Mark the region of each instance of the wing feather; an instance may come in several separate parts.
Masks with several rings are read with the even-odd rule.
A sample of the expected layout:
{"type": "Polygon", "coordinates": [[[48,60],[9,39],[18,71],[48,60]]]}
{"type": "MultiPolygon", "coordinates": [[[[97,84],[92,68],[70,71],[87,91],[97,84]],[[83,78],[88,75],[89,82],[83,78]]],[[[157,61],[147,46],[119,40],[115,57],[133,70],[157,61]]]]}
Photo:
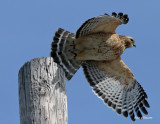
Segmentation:
{"type": "MultiPolygon", "coordinates": [[[[119,77],[118,74],[116,75],[112,73],[106,74],[106,72],[98,68],[97,63],[96,61],[87,61],[83,63],[82,67],[87,80],[89,83],[93,88],[93,92],[100,98],[104,101],[104,103],[108,105],[108,107],[112,107],[118,114],[122,114],[121,113],[126,117],[130,116],[131,120],[135,121],[135,116],[134,111],[140,119],[143,119],[141,112],[142,111],[143,113],[147,115],[148,113],[145,107],[150,107],[147,101],[147,96],[144,90],[141,86],[137,81],[137,80],[133,78],[133,80],[129,80],[127,81],[132,81],[127,84],[123,81],[125,81],[124,76],[123,77],[119,77]]],[[[121,68],[127,68],[123,65],[122,67],[118,67],[121,68]]],[[[118,71],[117,67],[116,70],[118,71]]]]}
{"type": "Polygon", "coordinates": [[[106,33],[115,33],[116,28],[120,25],[123,24],[127,24],[129,20],[128,15],[123,15],[123,13],[119,13],[118,15],[114,12],[113,11],[112,16],[107,15],[109,14],[104,14],[104,15],[92,18],[88,20],[84,23],[82,25],[77,31],[76,34],[76,38],[87,35],[88,34],[101,32],[106,33]]]}

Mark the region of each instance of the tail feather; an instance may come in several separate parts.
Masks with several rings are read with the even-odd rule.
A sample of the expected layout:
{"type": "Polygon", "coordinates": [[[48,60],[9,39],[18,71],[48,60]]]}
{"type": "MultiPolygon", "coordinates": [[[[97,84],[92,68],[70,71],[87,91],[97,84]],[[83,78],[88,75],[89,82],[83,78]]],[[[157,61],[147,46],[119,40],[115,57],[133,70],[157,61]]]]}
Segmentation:
{"type": "Polygon", "coordinates": [[[53,36],[53,41],[51,45],[51,52],[50,54],[52,58],[53,56],[54,62],[56,62],[58,64],[64,69],[66,78],[67,78],[69,81],[72,77],[80,67],[81,63],[81,61],[78,61],[74,59],[74,55],[75,56],[73,52],[74,50],[74,44],[75,34],[64,30],[64,29],[59,28],[55,33],[54,38],[53,36]]]}

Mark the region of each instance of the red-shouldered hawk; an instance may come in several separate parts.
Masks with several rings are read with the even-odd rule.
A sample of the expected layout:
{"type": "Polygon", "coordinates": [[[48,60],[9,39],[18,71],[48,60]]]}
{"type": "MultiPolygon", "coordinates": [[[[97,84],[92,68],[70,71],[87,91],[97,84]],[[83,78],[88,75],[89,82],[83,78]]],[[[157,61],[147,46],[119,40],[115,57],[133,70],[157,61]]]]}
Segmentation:
{"type": "Polygon", "coordinates": [[[122,114],[126,117],[128,117],[128,113],[132,120],[135,121],[134,111],[140,119],[143,119],[140,110],[147,115],[148,113],[145,107],[149,108],[150,107],[147,101],[147,96],[144,90],[135,78],[131,70],[125,65],[120,56],[126,48],[131,48],[129,47],[135,46],[135,42],[133,38],[129,36],[125,36],[116,34],[115,31],[118,26],[122,24],[128,24],[129,19],[127,14],[123,15],[123,13],[118,13],[118,16],[114,11],[111,17],[107,14],[89,19],[77,30],[76,34],[66,31],[60,28],[56,32],[51,45],[51,57],[53,57],[54,61],[60,65],[64,69],[65,73],[67,79],[70,80],[77,70],[82,66],[85,75],[87,80],[95,93],[99,97],[104,101],[104,103],[113,108],[118,114],[122,114]]]}

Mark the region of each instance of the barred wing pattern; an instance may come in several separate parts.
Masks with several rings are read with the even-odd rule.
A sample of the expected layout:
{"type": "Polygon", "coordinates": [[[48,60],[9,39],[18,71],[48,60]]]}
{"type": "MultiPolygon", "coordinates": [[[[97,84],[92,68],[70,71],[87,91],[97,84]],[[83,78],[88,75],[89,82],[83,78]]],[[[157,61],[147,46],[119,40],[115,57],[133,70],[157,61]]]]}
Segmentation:
{"type": "Polygon", "coordinates": [[[118,13],[118,15],[114,12],[113,11],[112,16],[107,15],[109,14],[104,14],[104,15],[92,18],[88,20],[84,23],[82,25],[77,31],[76,34],[76,38],[87,35],[87,34],[96,33],[115,33],[116,28],[120,25],[123,24],[127,24],[129,20],[128,16],[127,14],[123,15],[123,13],[118,13]]]}
{"type": "Polygon", "coordinates": [[[128,114],[133,121],[135,121],[135,116],[134,111],[140,119],[143,119],[140,109],[141,109],[142,112],[147,115],[148,113],[145,107],[150,107],[146,99],[147,99],[147,96],[144,90],[139,83],[135,80],[133,81],[135,82],[128,84],[130,85],[125,85],[125,84],[121,78],[120,80],[117,76],[107,75],[102,71],[98,69],[94,61],[87,61],[82,65],[83,69],[83,70],[87,80],[89,83],[93,88],[94,93],[104,101],[104,103],[111,107],[119,114],[124,113],[122,114],[126,117],[128,117],[128,114]]]}

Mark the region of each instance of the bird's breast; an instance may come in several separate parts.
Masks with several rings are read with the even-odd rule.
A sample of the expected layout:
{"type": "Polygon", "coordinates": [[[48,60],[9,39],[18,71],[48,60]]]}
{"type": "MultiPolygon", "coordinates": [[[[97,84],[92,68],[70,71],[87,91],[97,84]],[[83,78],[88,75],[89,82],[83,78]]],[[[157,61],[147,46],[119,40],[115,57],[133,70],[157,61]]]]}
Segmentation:
{"type": "Polygon", "coordinates": [[[98,33],[96,34],[92,34],[85,36],[79,38],[75,40],[76,47],[75,47],[78,52],[76,53],[81,56],[80,57],[81,60],[99,60],[97,61],[106,60],[112,60],[116,58],[122,54],[124,50],[124,48],[120,40],[118,35],[116,34],[106,34],[98,33]]]}

